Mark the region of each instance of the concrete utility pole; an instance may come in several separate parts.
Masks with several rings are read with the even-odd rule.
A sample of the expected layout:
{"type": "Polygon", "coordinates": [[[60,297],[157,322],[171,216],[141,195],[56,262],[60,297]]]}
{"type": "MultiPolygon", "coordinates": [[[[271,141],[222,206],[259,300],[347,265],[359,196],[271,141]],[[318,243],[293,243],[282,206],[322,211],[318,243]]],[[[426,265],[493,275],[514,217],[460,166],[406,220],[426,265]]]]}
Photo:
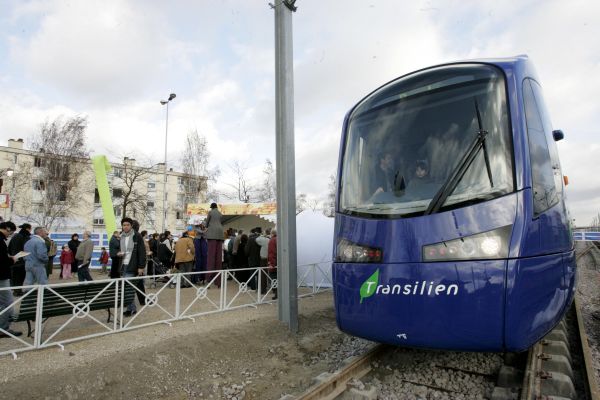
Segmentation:
{"type": "Polygon", "coordinates": [[[297,273],[296,221],[294,131],[293,78],[292,12],[296,11],[295,0],[275,0],[275,39],[276,85],[276,164],[277,186],[277,222],[278,238],[277,242],[278,266],[278,302],[279,320],[287,323],[291,332],[298,332],[297,273]]]}

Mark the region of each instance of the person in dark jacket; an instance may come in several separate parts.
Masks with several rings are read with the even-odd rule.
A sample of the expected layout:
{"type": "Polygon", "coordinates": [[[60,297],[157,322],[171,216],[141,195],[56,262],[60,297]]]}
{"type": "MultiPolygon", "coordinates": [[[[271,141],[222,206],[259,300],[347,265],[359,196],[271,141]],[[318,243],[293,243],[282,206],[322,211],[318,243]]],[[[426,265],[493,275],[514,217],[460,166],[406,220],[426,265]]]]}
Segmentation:
{"type": "Polygon", "coordinates": [[[109,254],[111,261],[110,278],[117,279],[115,278],[120,278],[121,274],[120,273],[120,263],[121,259],[118,255],[120,248],[120,236],[118,231],[114,231],[109,242],[109,254]]]}
{"type": "Polygon", "coordinates": [[[172,236],[170,231],[165,231],[162,236],[162,240],[158,246],[158,256],[159,260],[165,269],[171,269],[173,264],[173,256],[174,254],[172,244],[172,236]]]}
{"type": "MultiPolygon", "coordinates": [[[[203,224],[198,225],[200,226],[196,226],[195,233],[194,241],[195,251],[195,257],[194,272],[199,272],[206,271],[207,267],[207,260],[208,246],[207,241],[205,237],[206,231],[203,224]]],[[[193,276],[194,283],[199,283],[204,284],[206,281],[206,274],[198,274],[193,276]]]]}
{"type": "MultiPolygon", "coordinates": [[[[124,278],[129,278],[139,276],[143,276],[146,263],[146,249],[141,236],[134,228],[134,220],[128,217],[124,217],[121,222],[123,230],[121,235],[120,250],[118,254],[122,257],[122,269],[124,278]]],[[[137,312],[135,301],[134,299],[127,307],[127,311],[122,315],[126,316],[131,316],[137,312]]],[[[143,280],[139,279],[135,281],[136,286],[143,285],[143,280]]],[[[139,303],[144,304],[143,299],[139,303]]]]}
{"type": "MultiPolygon", "coordinates": [[[[71,239],[67,244],[68,246],[71,250],[74,256],[77,254],[77,249],[80,244],[79,238],[78,234],[74,233],[71,237],[71,239]]],[[[71,271],[72,274],[76,274],[78,270],[78,261],[74,258],[74,260],[72,264],[71,271]]]]}
{"type": "MultiPolygon", "coordinates": [[[[260,253],[261,246],[257,243],[256,239],[259,237],[262,232],[262,228],[258,227],[252,230],[247,243],[245,247],[245,252],[248,258],[248,268],[259,268],[261,260],[260,253]]],[[[253,290],[257,290],[256,274],[253,279],[251,279],[248,286],[253,290]]],[[[250,271],[251,275],[255,271],[250,271]]]]}
{"type": "MultiPolygon", "coordinates": [[[[11,267],[15,261],[14,257],[9,255],[7,246],[5,242],[16,230],[15,224],[9,221],[0,223],[0,289],[5,288],[9,288],[11,285],[11,267]]],[[[10,329],[10,320],[13,314],[14,306],[13,308],[4,313],[0,314],[0,337],[21,336],[22,332],[16,331],[10,329]]],[[[14,300],[11,290],[6,289],[4,290],[0,290],[0,312],[13,304],[14,300]]]]}
{"type": "Polygon", "coordinates": [[[245,253],[245,247],[248,241],[248,235],[242,234],[240,237],[240,241],[238,246],[238,250],[235,256],[236,260],[235,259],[236,268],[241,270],[236,271],[236,278],[240,283],[247,282],[250,275],[249,271],[245,269],[248,268],[248,259],[245,253]]]}
{"type": "MultiPolygon", "coordinates": [[[[15,255],[24,250],[25,243],[31,238],[32,225],[25,223],[19,226],[20,231],[12,237],[8,247],[8,253],[11,255],[15,255]]],[[[19,258],[12,267],[12,286],[22,286],[24,282],[26,274],[25,269],[25,262],[24,258],[19,258]]],[[[13,293],[16,296],[20,296],[24,294],[21,289],[15,289],[13,293]]]]}
{"type": "Polygon", "coordinates": [[[158,233],[153,233],[150,237],[149,241],[148,241],[150,249],[151,253],[152,251],[153,258],[157,257],[158,251],[158,247],[159,243],[158,238],[159,237],[158,233]]]}

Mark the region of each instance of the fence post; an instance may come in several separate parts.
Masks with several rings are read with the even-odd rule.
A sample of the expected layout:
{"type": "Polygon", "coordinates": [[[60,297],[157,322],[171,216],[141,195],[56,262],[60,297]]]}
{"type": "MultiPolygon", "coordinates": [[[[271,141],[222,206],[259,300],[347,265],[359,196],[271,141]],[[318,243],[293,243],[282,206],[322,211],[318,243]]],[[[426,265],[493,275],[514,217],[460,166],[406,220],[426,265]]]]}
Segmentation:
{"type": "Polygon", "coordinates": [[[125,282],[125,278],[119,278],[121,279],[120,284],[121,293],[120,294],[121,297],[120,306],[117,312],[118,312],[120,316],[119,321],[119,329],[123,329],[123,314],[124,304],[125,282]]]}
{"type": "Polygon", "coordinates": [[[117,332],[117,325],[119,309],[118,307],[119,301],[118,302],[119,296],[119,292],[118,288],[119,288],[118,282],[117,280],[113,280],[112,284],[116,287],[114,289],[115,294],[114,303],[113,326],[113,331],[117,332]]]}
{"type": "Polygon", "coordinates": [[[312,264],[312,269],[313,287],[313,294],[316,294],[317,290],[316,280],[316,276],[317,264],[312,264]]]}
{"type": "Polygon", "coordinates": [[[177,272],[176,277],[176,304],[175,315],[176,319],[179,319],[180,315],[180,301],[181,294],[180,290],[181,288],[181,274],[177,272]]]}
{"type": "Polygon", "coordinates": [[[225,301],[225,294],[227,282],[227,274],[226,270],[221,270],[221,274],[220,279],[221,279],[220,296],[220,302],[219,309],[222,311],[224,309],[225,301]]]}
{"type": "Polygon", "coordinates": [[[262,268],[259,266],[257,269],[257,277],[258,275],[257,284],[257,291],[258,295],[257,302],[258,304],[262,303],[262,295],[263,297],[262,288],[262,268]]]}
{"type": "Polygon", "coordinates": [[[42,329],[43,315],[42,316],[43,310],[43,298],[44,286],[38,284],[37,289],[37,305],[36,309],[35,332],[35,337],[34,344],[35,348],[40,348],[41,342],[42,329]]]}

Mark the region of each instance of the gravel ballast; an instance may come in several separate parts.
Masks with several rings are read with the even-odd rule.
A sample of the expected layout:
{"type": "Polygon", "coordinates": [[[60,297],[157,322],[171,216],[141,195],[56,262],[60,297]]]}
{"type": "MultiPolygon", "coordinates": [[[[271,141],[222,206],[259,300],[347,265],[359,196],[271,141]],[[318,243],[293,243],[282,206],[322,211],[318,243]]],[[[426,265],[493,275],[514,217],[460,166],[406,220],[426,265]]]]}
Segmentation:
{"type": "Polygon", "coordinates": [[[3,390],[3,398],[21,399],[90,399],[113,398],[143,399],[160,398],[180,399],[195,398],[224,399],[278,399],[286,394],[299,393],[309,386],[313,378],[323,372],[336,370],[346,358],[364,351],[369,342],[347,336],[336,328],[331,291],[299,300],[299,320],[300,332],[296,335],[277,319],[277,307],[272,304],[204,316],[192,321],[175,322],[172,327],[160,325],[68,344],[63,352],[55,348],[23,353],[14,361],[9,355],[0,359],[0,380],[3,390]]]}

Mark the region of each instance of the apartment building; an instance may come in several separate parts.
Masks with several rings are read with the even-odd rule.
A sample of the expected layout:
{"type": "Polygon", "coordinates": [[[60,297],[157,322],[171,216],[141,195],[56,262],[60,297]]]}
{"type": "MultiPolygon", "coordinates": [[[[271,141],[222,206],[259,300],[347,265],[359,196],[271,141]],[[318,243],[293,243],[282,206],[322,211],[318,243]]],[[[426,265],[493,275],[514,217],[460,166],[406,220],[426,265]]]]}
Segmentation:
{"type": "MultiPolygon", "coordinates": [[[[45,225],[55,232],[80,232],[84,230],[95,232],[105,232],[104,218],[96,185],[93,167],[89,159],[57,157],[46,153],[26,150],[22,139],[10,139],[7,146],[0,146],[0,199],[8,199],[3,204],[0,200],[0,215],[6,220],[12,220],[17,223],[28,222],[34,225],[45,225]]],[[[165,228],[175,232],[184,230],[187,224],[185,209],[188,203],[206,202],[206,177],[190,175],[175,171],[170,167],[166,172],[164,162],[149,166],[136,164],[136,159],[125,157],[122,163],[111,163],[112,170],[107,177],[112,194],[113,208],[118,225],[126,206],[127,215],[140,221],[142,228],[152,232],[163,231],[163,212],[166,208],[165,228]],[[166,196],[163,209],[163,197],[166,191],[166,196]],[[166,174],[166,185],[162,184],[166,174]]]]}

